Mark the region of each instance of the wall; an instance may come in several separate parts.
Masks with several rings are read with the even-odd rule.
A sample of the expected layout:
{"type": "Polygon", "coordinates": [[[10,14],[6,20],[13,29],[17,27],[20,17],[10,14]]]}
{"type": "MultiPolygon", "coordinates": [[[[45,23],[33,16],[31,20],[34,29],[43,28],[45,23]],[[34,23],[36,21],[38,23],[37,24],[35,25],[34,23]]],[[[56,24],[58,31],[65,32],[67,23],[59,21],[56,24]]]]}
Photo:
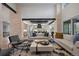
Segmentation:
{"type": "Polygon", "coordinates": [[[21,34],[22,28],[21,30],[22,25],[21,22],[22,22],[20,13],[18,12],[20,12],[19,7],[20,6],[16,5],[16,9],[17,13],[16,14],[11,11],[10,12],[10,22],[12,23],[11,26],[11,35],[19,35],[20,39],[22,36],[22,32],[21,34]]]}
{"type": "Polygon", "coordinates": [[[55,4],[51,4],[47,3],[49,4],[43,3],[44,4],[40,3],[36,4],[38,3],[28,3],[26,4],[19,4],[21,8],[22,19],[23,18],[55,18],[55,4]]]}
{"type": "Polygon", "coordinates": [[[5,48],[7,44],[8,41],[7,38],[3,38],[3,21],[8,22],[6,23],[10,23],[9,19],[10,20],[9,16],[10,18],[10,14],[8,8],[7,8],[1,4],[0,5],[0,9],[1,7],[0,12],[1,10],[0,15],[0,39],[1,37],[0,42],[1,48],[5,48]]]}
{"type": "MultiPolygon", "coordinates": [[[[1,33],[2,35],[1,30],[2,32],[1,26],[2,28],[1,21],[1,12],[0,14],[0,48],[1,46],[2,37],[1,33]]],[[[0,3],[0,12],[2,8],[2,7],[0,3]]]]}
{"type": "Polygon", "coordinates": [[[19,13],[18,14],[19,10],[19,9],[18,5],[16,9],[18,12],[16,14],[14,13],[6,7],[4,5],[0,4],[0,48],[8,48],[9,41],[8,37],[3,37],[3,21],[8,22],[10,25],[10,29],[9,27],[10,31],[10,35],[19,35],[21,39],[22,34],[21,36],[21,17],[19,13]]]}
{"type": "Polygon", "coordinates": [[[73,17],[79,15],[79,3],[71,3],[69,4],[63,9],[62,14],[63,16],[62,17],[63,21],[65,21],[72,18],[73,17]]]}

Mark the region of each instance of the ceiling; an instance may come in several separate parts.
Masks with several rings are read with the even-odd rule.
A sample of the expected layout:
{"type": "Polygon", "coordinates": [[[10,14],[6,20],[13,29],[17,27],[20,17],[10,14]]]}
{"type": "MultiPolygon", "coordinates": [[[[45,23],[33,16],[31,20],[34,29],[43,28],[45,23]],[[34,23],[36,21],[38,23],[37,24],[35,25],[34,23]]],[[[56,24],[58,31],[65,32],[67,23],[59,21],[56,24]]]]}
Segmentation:
{"type": "Polygon", "coordinates": [[[47,6],[47,7],[51,6],[55,6],[57,4],[55,3],[17,3],[18,5],[22,7],[27,6],[47,6]]]}
{"type": "Polygon", "coordinates": [[[27,21],[24,20],[24,21],[26,24],[28,20],[30,20],[29,23],[35,24],[39,23],[43,24],[47,24],[53,21],[54,19],[55,21],[55,13],[56,3],[18,3],[18,4],[20,7],[21,15],[22,19],[26,19],[27,21]],[[51,17],[53,20],[50,20],[51,17]],[[48,19],[48,20],[47,21],[47,19],[48,19]]]}
{"type": "Polygon", "coordinates": [[[56,4],[54,3],[20,3],[17,5],[19,5],[21,13],[21,17],[24,18],[28,19],[29,18],[55,18],[56,6],[56,4]]]}

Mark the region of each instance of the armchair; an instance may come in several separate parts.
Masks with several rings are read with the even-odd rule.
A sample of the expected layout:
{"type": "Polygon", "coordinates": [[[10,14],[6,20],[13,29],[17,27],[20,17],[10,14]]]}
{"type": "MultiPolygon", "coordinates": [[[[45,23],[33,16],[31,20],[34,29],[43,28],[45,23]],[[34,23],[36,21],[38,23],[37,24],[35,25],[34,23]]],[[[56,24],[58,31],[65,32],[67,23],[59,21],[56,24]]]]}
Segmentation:
{"type": "Polygon", "coordinates": [[[27,52],[28,52],[30,44],[29,44],[27,40],[20,40],[18,35],[13,35],[15,36],[9,36],[10,45],[12,45],[12,48],[16,48],[17,50],[20,49],[21,51],[24,50],[27,52]],[[26,42],[26,43],[23,42],[27,41],[26,42]]]}

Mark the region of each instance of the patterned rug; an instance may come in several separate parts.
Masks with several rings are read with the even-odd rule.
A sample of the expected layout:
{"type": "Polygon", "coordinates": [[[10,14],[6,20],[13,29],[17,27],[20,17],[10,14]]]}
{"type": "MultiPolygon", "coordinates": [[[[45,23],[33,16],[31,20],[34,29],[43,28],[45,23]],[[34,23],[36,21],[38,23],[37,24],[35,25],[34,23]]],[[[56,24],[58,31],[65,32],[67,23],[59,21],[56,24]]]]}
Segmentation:
{"type": "Polygon", "coordinates": [[[67,51],[55,49],[54,51],[50,52],[36,52],[38,53],[34,52],[30,52],[30,49],[27,53],[27,51],[16,50],[10,55],[13,56],[70,56],[69,53],[65,52],[67,51]]]}
{"type": "Polygon", "coordinates": [[[71,56],[71,55],[59,46],[55,43],[54,45],[53,43],[53,51],[51,52],[41,52],[35,53],[37,52],[30,52],[30,50],[26,51],[24,50],[20,50],[14,49],[14,52],[13,50],[11,56],[71,56]]]}

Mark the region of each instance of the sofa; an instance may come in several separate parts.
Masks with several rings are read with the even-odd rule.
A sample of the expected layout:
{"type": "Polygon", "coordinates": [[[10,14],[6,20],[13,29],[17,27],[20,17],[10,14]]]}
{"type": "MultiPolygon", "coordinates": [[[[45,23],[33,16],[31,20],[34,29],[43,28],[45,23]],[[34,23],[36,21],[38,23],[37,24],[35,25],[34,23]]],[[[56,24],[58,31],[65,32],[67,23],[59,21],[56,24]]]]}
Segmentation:
{"type": "Polygon", "coordinates": [[[73,40],[70,40],[73,39],[73,36],[72,37],[68,37],[68,36],[66,38],[63,39],[58,39],[58,38],[54,40],[56,43],[67,51],[71,54],[75,56],[79,56],[79,41],[77,41],[75,44],[73,44],[73,40]],[[66,38],[68,38],[66,39],[66,38]],[[69,40],[68,40],[69,39],[69,40]]]}

